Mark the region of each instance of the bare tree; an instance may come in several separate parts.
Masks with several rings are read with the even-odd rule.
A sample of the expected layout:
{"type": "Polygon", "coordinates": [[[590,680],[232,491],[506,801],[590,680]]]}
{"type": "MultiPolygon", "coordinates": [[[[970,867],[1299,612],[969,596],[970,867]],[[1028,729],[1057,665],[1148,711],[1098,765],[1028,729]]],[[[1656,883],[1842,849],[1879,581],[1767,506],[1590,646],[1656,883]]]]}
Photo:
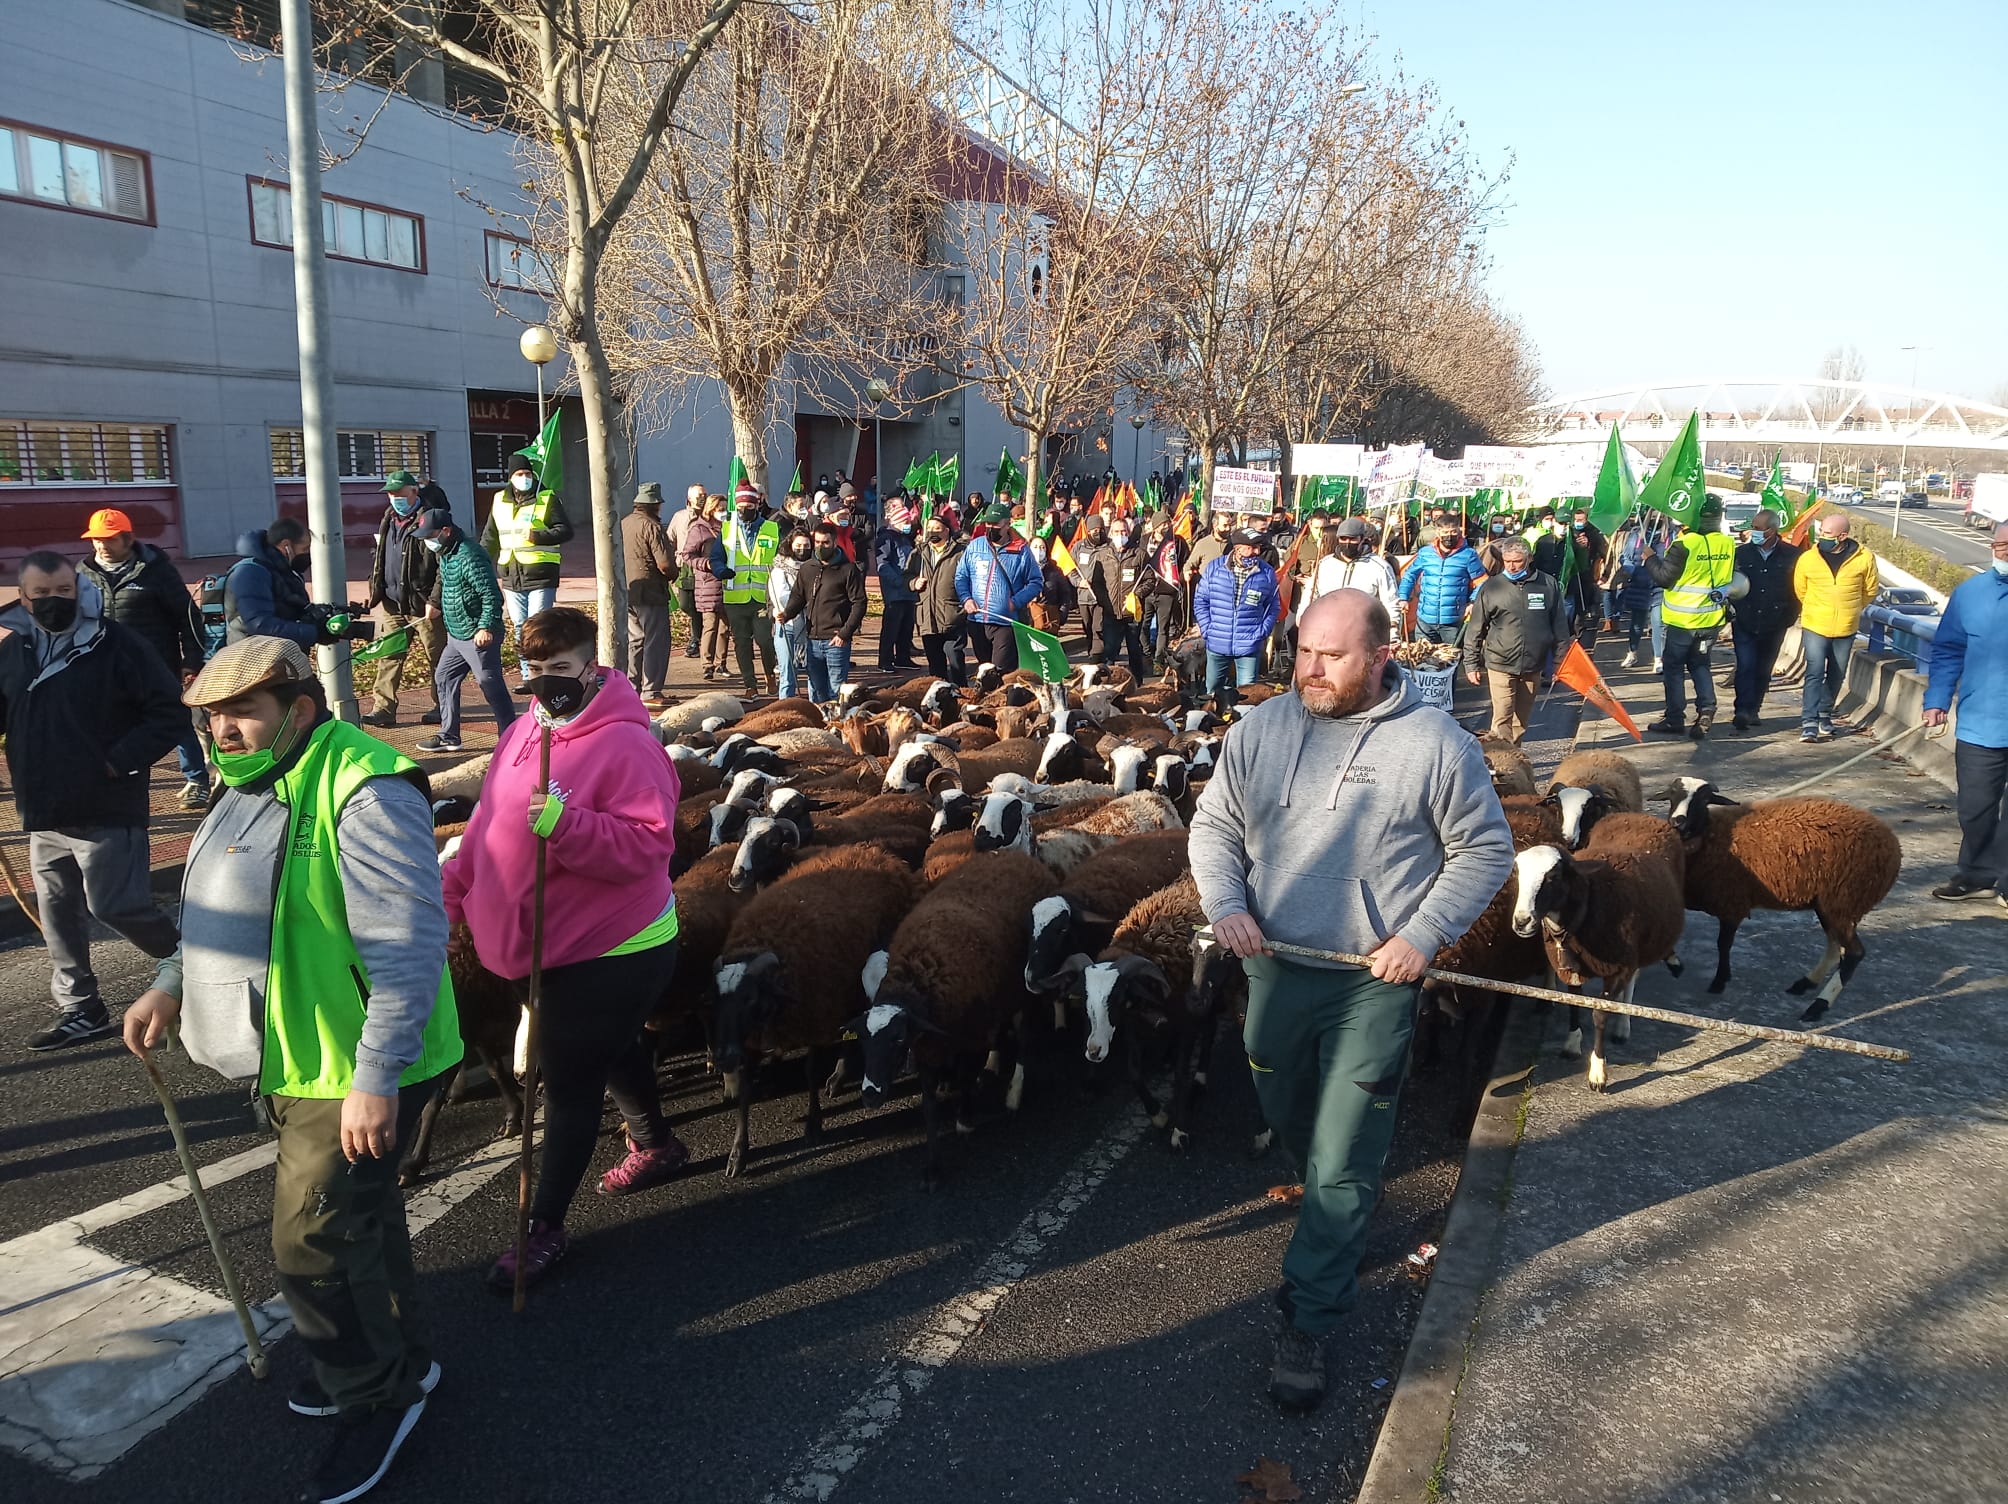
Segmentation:
{"type": "MultiPolygon", "coordinates": [[[[1858,348],[1852,345],[1839,345],[1828,349],[1821,360],[1818,374],[1823,380],[1857,382],[1863,379],[1867,363],[1858,348]]],[[[1818,422],[1832,423],[1845,412],[1852,398],[1848,393],[1821,387],[1811,405],[1818,422]]]]}
{"type": "Polygon", "coordinates": [[[626,610],[614,486],[622,445],[617,395],[601,329],[600,270],[616,228],[629,210],[671,125],[672,115],[702,60],[739,9],[742,0],[690,0],[677,30],[651,33],[642,24],[636,0],[456,0],[455,11],[472,11],[492,46],[478,49],[444,30],[446,7],[400,0],[332,0],[328,12],[369,33],[437,52],[502,89],[510,115],[526,125],[523,152],[548,179],[563,233],[551,242],[551,322],[572,356],[585,422],[590,478],[600,655],[606,663],[624,661],[626,610]],[[638,112],[638,129],[604,135],[616,87],[632,87],[637,68],[648,74],[649,86],[638,112]]]}
{"type": "Polygon", "coordinates": [[[1026,0],[993,13],[984,51],[1014,73],[1039,118],[1004,153],[972,139],[947,212],[949,244],[959,249],[968,284],[967,308],[944,339],[943,367],[951,377],[983,392],[1027,438],[1025,464],[1028,511],[1035,514],[1049,439],[1109,412],[1123,375],[1156,332],[1153,316],[1169,266],[1167,255],[1177,209],[1162,164],[1192,150],[1206,90],[1193,65],[1199,36],[1217,12],[1217,0],[1083,0],[1064,6],[1026,0]]]}
{"type": "Polygon", "coordinates": [[[1369,346],[1386,335],[1390,308],[1460,265],[1486,220],[1490,191],[1462,147],[1458,124],[1445,119],[1431,89],[1411,87],[1398,75],[1376,85],[1367,81],[1360,50],[1326,12],[1289,12],[1221,4],[1194,42],[1195,62],[1215,79],[1190,150],[1165,166],[1179,209],[1172,246],[1178,282],[1166,291],[1164,335],[1133,375],[1161,417],[1185,429],[1210,483],[1214,455],[1266,424],[1285,375],[1310,351],[1369,346]]]}
{"type": "MultiPolygon", "coordinates": [[[[918,367],[932,348],[923,334],[939,321],[938,286],[930,271],[930,242],[937,229],[936,185],[953,140],[930,105],[954,41],[937,0],[804,0],[791,7],[749,5],[712,47],[679,99],[676,126],[656,152],[606,268],[609,301],[619,312],[612,359],[640,393],[673,397],[694,384],[716,379],[723,388],[738,451],[756,482],[766,484],[765,435],[780,411],[780,384],[791,372],[835,406],[876,376],[899,377],[918,367]]],[[[646,107],[664,65],[639,63],[609,91],[599,128],[618,143],[647,131],[646,107]]],[[[650,33],[683,34],[699,0],[640,0],[639,13],[650,33]]]]}

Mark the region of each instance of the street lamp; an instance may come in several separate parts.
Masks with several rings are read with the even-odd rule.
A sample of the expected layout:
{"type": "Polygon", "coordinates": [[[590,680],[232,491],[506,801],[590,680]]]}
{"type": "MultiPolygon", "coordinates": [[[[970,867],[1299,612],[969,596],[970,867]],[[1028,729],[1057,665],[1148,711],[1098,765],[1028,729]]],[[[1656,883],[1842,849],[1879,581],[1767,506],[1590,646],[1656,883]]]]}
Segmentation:
{"type": "MultiPolygon", "coordinates": [[[[1892,520],[1892,536],[1899,536],[1904,487],[1906,483],[1907,453],[1907,433],[1900,441],[1899,474],[1899,493],[1895,503],[1892,520]]],[[[1906,419],[1914,421],[1919,352],[1933,348],[1917,345],[1900,347],[1903,351],[1913,355],[1910,385],[1906,393],[1906,419]]]]}
{"type": "MultiPolygon", "coordinates": [[[[873,419],[874,431],[874,473],[880,476],[889,475],[882,449],[882,418],[878,409],[891,395],[891,385],[885,378],[875,377],[866,386],[866,395],[874,407],[873,419]]],[[[884,505],[882,492],[877,503],[882,509],[884,505]]]]}
{"type": "Polygon", "coordinates": [[[1129,420],[1133,430],[1132,475],[1133,483],[1139,472],[1139,459],[1140,433],[1147,420],[1141,413],[1133,413],[1129,420]]]}
{"type": "Polygon", "coordinates": [[[557,355],[557,343],[554,333],[547,327],[540,324],[526,328],[519,340],[519,349],[524,358],[537,368],[538,433],[541,438],[545,424],[545,398],[542,369],[557,355]]]}

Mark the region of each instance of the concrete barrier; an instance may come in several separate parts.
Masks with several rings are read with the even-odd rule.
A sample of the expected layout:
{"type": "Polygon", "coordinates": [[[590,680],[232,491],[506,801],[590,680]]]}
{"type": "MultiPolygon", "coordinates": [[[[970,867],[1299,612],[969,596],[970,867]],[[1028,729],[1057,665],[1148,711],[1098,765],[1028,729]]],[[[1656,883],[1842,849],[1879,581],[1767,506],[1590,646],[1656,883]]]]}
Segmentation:
{"type": "MultiPolygon", "coordinates": [[[[1838,708],[1862,724],[1875,727],[1886,737],[1916,726],[1921,720],[1927,680],[1907,654],[1871,650],[1859,644],[1849,660],[1847,683],[1838,708]]],[[[1956,735],[1956,712],[1952,729],[1944,738],[1912,737],[1901,753],[1912,765],[1950,787],[1954,782],[1953,742],[1956,735]]]]}

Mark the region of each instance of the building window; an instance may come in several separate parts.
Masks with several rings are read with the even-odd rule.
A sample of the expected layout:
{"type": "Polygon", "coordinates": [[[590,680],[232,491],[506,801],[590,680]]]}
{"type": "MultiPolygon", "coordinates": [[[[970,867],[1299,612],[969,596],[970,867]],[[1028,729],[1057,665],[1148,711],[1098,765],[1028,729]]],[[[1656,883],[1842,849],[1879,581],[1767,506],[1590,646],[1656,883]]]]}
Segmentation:
{"type": "Polygon", "coordinates": [[[147,223],[152,221],[149,160],[145,154],[80,138],[68,137],[14,122],[0,122],[0,196],[59,206],[73,210],[147,223]]]}
{"type": "MultiPolygon", "coordinates": [[[[322,202],[324,249],[329,257],[422,272],[426,271],[423,218],[324,194],[322,202]]],[[[255,178],[248,180],[253,243],[290,249],[293,241],[289,186],[255,178]]]]}
{"type": "MultiPolygon", "coordinates": [[[[425,432],[341,430],[334,437],[339,479],[377,481],[402,468],[423,476],[431,473],[431,435],[425,432]]],[[[304,443],[302,430],[275,429],[270,432],[270,452],[273,478],[284,480],[300,480],[305,474],[304,443]]]]}
{"type": "Polygon", "coordinates": [[[171,483],[169,431],[166,425],[94,423],[0,418],[0,485],[155,485],[171,483]]]}
{"type": "Polygon", "coordinates": [[[501,289],[546,294],[553,284],[548,269],[529,241],[495,231],[486,231],[485,236],[486,278],[490,285],[501,289]]]}

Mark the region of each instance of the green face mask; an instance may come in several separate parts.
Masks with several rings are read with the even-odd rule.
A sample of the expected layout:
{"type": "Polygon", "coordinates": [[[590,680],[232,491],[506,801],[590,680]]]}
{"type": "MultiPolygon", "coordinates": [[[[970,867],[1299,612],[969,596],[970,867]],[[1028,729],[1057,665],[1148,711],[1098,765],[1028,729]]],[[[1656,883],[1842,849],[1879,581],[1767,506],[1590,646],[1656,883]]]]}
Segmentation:
{"type": "MultiPolygon", "coordinates": [[[[220,778],[227,786],[236,787],[257,781],[269,774],[291,748],[281,749],[276,740],[273,746],[263,750],[239,753],[227,753],[217,749],[213,754],[220,778]]],[[[282,740],[295,728],[289,714],[287,729],[280,734],[282,740]]]]}

